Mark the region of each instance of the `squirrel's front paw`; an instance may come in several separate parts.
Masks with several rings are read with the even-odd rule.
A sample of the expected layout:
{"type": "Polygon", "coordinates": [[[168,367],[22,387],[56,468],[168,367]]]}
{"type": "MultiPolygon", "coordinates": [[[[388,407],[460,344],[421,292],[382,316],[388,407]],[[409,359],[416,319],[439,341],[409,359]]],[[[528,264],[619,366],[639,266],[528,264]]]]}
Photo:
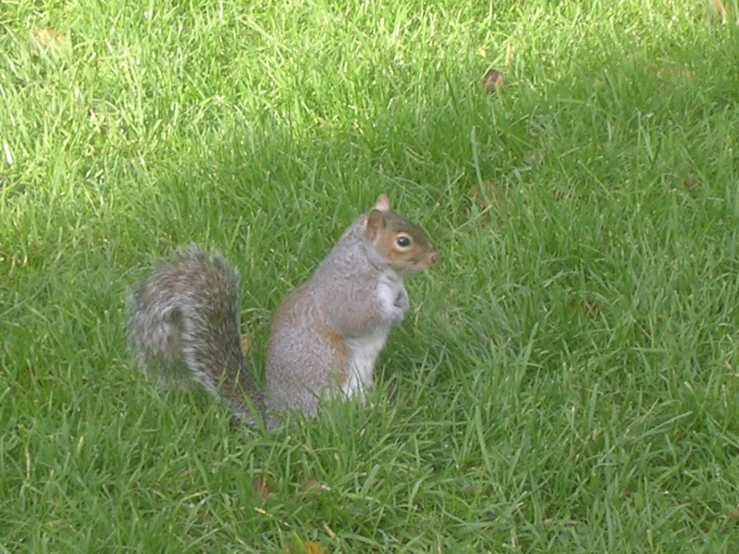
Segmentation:
{"type": "Polygon", "coordinates": [[[401,288],[401,289],[396,298],[393,307],[392,319],[391,323],[394,325],[397,325],[401,323],[404,317],[404,315],[409,308],[409,298],[405,288],[401,288]]]}
{"type": "Polygon", "coordinates": [[[394,306],[399,309],[404,313],[409,309],[409,298],[406,290],[404,287],[400,289],[395,301],[394,306]]]}

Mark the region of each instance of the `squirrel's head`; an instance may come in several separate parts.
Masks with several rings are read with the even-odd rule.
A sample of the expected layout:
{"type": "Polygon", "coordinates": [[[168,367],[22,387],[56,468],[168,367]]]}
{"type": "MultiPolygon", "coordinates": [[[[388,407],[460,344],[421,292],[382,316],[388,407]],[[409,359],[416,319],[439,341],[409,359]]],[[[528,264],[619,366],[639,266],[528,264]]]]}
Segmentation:
{"type": "Polygon", "coordinates": [[[375,207],[367,214],[366,223],[366,231],[368,239],[379,253],[395,271],[402,275],[407,275],[420,272],[428,268],[436,262],[439,255],[424,230],[417,225],[391,210],[390,201],[387,195],[381,194],[377,199],[375,207]]]}

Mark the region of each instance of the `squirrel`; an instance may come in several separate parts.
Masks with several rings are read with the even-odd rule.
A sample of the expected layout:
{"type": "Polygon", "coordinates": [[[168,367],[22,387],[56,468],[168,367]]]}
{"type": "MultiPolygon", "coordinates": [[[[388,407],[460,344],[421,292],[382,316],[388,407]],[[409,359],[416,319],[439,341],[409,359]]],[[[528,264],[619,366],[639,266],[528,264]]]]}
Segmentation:
{"type": "Polygon", "coordinates": [[[158,370],[161,385],[174,381],[194,380],[213,396],[224,401],[235,417],[250,427],[274,428],[289,410],[314,416],[322,399],[358,397],[362,403],[372,386],[374,365],[392,327],[400,324],[410,304],[403,277],[428,269],[440,256],[422,228],[391,210],[389,197],[382,193],[373,208],[347,228],[340,239],[307,280],[287,296],[274,314],[266,355],[266,391],[260,390],[247,366],[242,348],[239,320],[239,274],[218,251],[206,252],[196,245],[179,248],[170,259],[161,261],[150,276],[133,288],[127,303],[127,340],[135,358],[147,373],[158,370]]]}

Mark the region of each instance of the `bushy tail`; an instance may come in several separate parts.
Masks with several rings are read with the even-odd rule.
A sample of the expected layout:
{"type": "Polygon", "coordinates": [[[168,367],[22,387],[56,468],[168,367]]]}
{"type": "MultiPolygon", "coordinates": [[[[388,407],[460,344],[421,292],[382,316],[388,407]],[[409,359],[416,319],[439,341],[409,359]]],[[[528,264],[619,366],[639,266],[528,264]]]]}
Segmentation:
{"type": "Polygon", "coordinates": [[[162,379],[188,377],[199,383],[212,395],[225,401],[236,416],[245,423],[254,426],[257,418],[265,417],[264,398],[248,369],[242,350],[239,325],[239,275],[218,252],[206,253],[195,245],[181,248],[169,259],[162,261],[152,274],[135,288],[128,298],[127,336],[129,345],[138,362],[146,371],[159,370],[162,379]]]}

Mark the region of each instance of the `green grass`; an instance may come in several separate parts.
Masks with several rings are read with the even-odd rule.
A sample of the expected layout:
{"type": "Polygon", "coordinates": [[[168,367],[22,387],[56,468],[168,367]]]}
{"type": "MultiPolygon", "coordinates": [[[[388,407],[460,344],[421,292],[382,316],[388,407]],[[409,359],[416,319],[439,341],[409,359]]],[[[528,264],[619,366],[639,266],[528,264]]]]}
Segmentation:
{"type": "Polygon", "coordinates": [[[141,2],[6,0],[0,9],[0,422],[0,552],[275,552],[314,539],[332,552],[736,552],[739,548],[739,38],[736,1],[724,22],[707,2],[495,2],[221,1],[141,2]],[[266,436],[240,431],[222,406],[197,392],[159,394],[128,361],[122,329],[124,293],[157,258],[190,241],[221,248],[242,272],[242,325],[256,346],[249,355],[259,374],[270,315],[288,291],[306,277],[355,215],[369,208],[380,191],[389,193],[398,211],[424,225],[442,253],[440,264],[408,284],[413,309],[382,355],[377,388],[368,405],[330,406],[316,418],[266,436]],[[479,78],[491,66],[503,70],[506,83],[497,95],[485,94],[479,78]],[[28,43],[46,27],[66,37],[40,50],[28,43]],[[262,501],[251,482],[268,474],[276,492],[262,501]],[[300,489],[311,478],[330,489],[310,494],[300,489]],[[474,201],[473,186],[485,191],[491,202],[474,201]]]}

